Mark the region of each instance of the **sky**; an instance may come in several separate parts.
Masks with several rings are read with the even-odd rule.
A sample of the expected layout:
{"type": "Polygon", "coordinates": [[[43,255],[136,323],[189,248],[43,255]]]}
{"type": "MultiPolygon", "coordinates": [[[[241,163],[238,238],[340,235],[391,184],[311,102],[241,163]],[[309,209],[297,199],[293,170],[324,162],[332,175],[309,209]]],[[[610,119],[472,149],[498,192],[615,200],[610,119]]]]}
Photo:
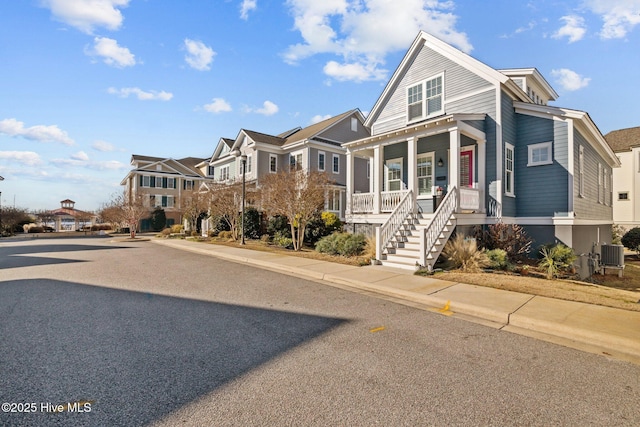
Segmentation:
{"type": "Polygon", "coordinates": [[[176,158],[211,156],[221,137],[235,138],[242,128],[273,135],[357,108],[367,115],[420,30],[433,34],[495,69],[536,67],[560,96],[552,105],[587,111],[602,133],[640,125],[638,102],[640,95],[640,0],[443,0],[24,0],[0,2],[0,177],[1,206],[15,206],[31,210],[56,209],[65,198],[75,200],[77,209],[96,210],[124,188],[119,184],[130,169],[131,154],[176,158]]]}

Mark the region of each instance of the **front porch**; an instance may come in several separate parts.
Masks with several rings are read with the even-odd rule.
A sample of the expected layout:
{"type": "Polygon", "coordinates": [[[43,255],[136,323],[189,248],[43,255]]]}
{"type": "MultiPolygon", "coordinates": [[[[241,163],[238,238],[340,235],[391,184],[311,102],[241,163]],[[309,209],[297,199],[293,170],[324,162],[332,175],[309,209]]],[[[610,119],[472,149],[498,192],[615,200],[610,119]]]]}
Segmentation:
{"type": "Polygon", "coordinates": [[[356,230],[358,223],[376,227],[377,257],[383,264],[415,269],[419,265],[431,268],[453,230],[463,217],[467,217],[466,224],[484,223],[486,216],[486,138],[483,130],[483,115],[450,115],[347,144],[347,194],[346,219],[356,230]],[[368,160],[367,181],[363,180],[354,168],[356,157],[368,160]]]}

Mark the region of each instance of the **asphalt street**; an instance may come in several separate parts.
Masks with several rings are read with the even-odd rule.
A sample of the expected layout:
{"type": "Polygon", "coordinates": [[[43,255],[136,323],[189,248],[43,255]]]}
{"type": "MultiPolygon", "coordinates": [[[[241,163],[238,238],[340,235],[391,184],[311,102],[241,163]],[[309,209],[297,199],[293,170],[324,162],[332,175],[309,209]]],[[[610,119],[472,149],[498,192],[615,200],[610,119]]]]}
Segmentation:
{"type": "Polygon", "coordinates": [[[146,242],[125,242],[104,238],[4,240],[0,241],[0,403],[0,425],[157,426],[189,425],[200,426],[329,426],[501,425],[508,426],[591,425],[640,426],[640,366],[543,342],[360,293],[146,242]]]}

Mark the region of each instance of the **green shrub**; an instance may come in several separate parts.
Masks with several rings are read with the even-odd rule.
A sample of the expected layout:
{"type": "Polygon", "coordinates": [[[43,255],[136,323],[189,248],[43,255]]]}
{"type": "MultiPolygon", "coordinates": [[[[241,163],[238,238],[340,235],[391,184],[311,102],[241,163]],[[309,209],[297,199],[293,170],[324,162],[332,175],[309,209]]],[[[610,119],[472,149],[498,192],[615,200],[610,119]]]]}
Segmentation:
{"type": "Polygon", "coordinates": [[[305,242],[312,246],[320,239],[337,231],[341,231],[343,225],[338,216],[331,212],[325,211],[310,221],[307,225],[305,231],[305,242]]]}
{"type": "Polygon", "coordinates": [[[459,234],[452,239],[448,241],[442,253],[448,261],[450,267],[454,269],[459,269],[465,272],[475,272],[488,265],[488,259],[484,252],[478,249],[477,244],[475,239],[466,239],[463,235],[459,234]]]}
{"type": "Polygon", "coordinates": [[[362,234],[341,233],[336,232],[319,240],[316,245],[316,251],[332,255],[353,256],[357,256],[363,252],[366,242],[366,237],[362,234]]]}
{"type": "Polygon", "coordinates": [[[626,232],[622,237],[621,240],[622,245],[629,249],[640,253],[640,227],[635,227],[626,232]]]}
{"type": "Polygon", "coordinates": [[[506,251],[502,249],[493,249],[485,252],[488,259],[488,267],[497,270],[507,270],[511,269],[512,265],[509,261],[508,255],[506,251]]]}
{"type": "Polygon", "coordinates": [[[166,225],[166,215],[164,209],[158,207],[152,212],[150,220],[150,224],[153,231],[159,231],[163,229],[166,225]]]}
{"type": "Polygon", "coordinates": [[[273,237],[273,243],[278,246],[289,249],[293,248],[293,242],[292,238],[287,236],[282,232],[276,232],[273,237]]]}
{"type": "Polygon", "coordinates": [[[261,218],[260,214],[258,210],[252,207],[245,209],[244,227],[245,226],[244,234],[245,238],[253,239],[257,239],[260,237],[261,225],[261,218]]]}
{"type": "Polygon", "coordinates": [[[267,229],[268,234],[275,237],[276,233],[282,234],[288,237],[291,237],[291,229],[287,218],[281,215],[277,215],[270,218],[268,222],[267,229]]]}
{"type": "Polygon", "coordinates": [[[183,232],[184,228],[182,224],[175,224],[171,226],[170,231],[173,234],[178,234],[183,232]]]}
{"type": "Polygon", "coordinates": [[[551,279],[559,274],[559,272],[568,270],[572,267],[573,263],[577,258],[572,248],[570,248],[562,244],[558,244],[553,246],[546,245],[541,248],[540,253],[542,257],[538,265],[546,274],[547,279],[551,279]]]}

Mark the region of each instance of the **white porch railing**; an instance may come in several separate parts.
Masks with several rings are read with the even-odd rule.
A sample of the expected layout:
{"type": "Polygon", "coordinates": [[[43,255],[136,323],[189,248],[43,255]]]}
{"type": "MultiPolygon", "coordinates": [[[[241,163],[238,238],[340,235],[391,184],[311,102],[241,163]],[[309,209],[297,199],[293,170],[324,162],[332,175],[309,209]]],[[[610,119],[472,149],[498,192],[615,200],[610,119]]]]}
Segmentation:
{"type": "MultiPolygon", "coordinates": [[[[422,238],[420,240],[420,265],[427,266],[431,271],[432,265],[427,263],[427,254],[431,252],[436,244],[436,243],[450,219],[452,214],[456,211],[457,205],[456,189],[454,186],[445,196],[436,211],[429,225],[424,229],[422,238]]],[[[433,261],[435,264],[435,259],[433,261]]]]}
{"type": "Polygon", "coordinates": [[[351,213],[374,213],[374,193],[356,193],[351,195],[351,213]]]}
{"type": "Polygon", "coordinates": [[[396,208],[401,202],[411,191],[405,190],[396,191],[380,192],[380,204],[381,202],[380,211],[383,212],[393,212],[396,208]]]}
{"type": "Polygon", "coordinates": [[[459,189],[459,208],[462,210],[471,210],[478,211],[480,208],[480,189],[463,187],[459,189]]]}
{"type": "MultiPolygon", "coordinates": [[[[379,261],[381,259],[383,250],[395,235],[395,234],[400,228],[409,214],[413,211],[415,204],[413,197],[413,192],[409,190],[405,192],[388,219],[382,226],[376,228],[376,257],[379,261]]],[[[397,194],[401,192],[393,192],[397,194]]]]}

